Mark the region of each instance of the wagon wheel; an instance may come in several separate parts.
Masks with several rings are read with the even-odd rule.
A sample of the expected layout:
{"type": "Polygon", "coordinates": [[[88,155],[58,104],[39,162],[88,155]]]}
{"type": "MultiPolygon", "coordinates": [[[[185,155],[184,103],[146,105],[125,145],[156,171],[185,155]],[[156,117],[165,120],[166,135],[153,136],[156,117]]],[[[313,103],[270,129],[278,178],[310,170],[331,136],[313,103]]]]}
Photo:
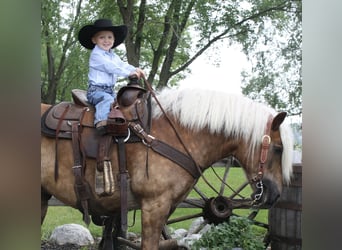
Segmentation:
{"type": "MultiPolygon", "coordinates": [[[[268,225],[264,223],[257,221],[256,218],[260,209],[251,209],[251,203],[252,199],[248,196],[252,195],[252,190],[247,179],[243,178],[239,180],[233,186],[230,182],[232,181],[229,175],[232,171],[243,171],[241,167],[231,168],[233,166],[239,166],[239,163],[233,158],[227,158],[223,167],[211,167],[204,172],[205,175],[211,172],[216,176],[215,182],[208,184],[214,187],[204,191],[200,189],[198,184],[206,181],[201,177],[198,182],[185,200],[178,206],[176,210],[185,208],[187,209],[191,207],[193,212],[194,208],[197,212],[183,216],[176,217],[171,215],[170,219],[167,222],[162,233],[165,242],[171,239],[167,226],[175,223],[198,218],[203,217],[204,219],[192,233],[198,233],[205,225],[213,223],[218,224],[228,220],[231,215],[248,217],[256,225],[268,229],[268,225]]],[[[119,240],[125,245],[138,249],[135,244],[121,238],[119,240]]],[[[176,249],[184,249],[186,248],[179,247],[176,249]]]]}
{"type": "MultiPolygon", "coordinates": [[[[245,177],[241,182],[241,179],[232,183],[230,182],[235,181],[229,178],[232,166],[239,166],[239,163],[232,157],[225,159],[226,162],[224,167],[213,167],[205,171],[204,175],[211,171],[218,180],[213,183],[205,183],[211,187],[205,191],[200,190],[198,183],[205,181],[202,177],[200,179],[186,199],[178,206],[176,210],[180,208],[192,208],[199,212],[178,217],[171,216],[171,218],[167,221],[167,225],[187,220],[203,217],[204,219],[202,223],[200,223],[193,233],[198,233],[205,225],[213,223],[218,224],[228,220],[231,215],[248,217],[256,225],[267,229],[268,225],[255,219],[258,214],[259,209],[252,208],[251,203],[252,199],[250,197],[252,190],[247,179],[245,177]]],[[[234,172],[242,171],[242,168],[234,168],[234,172]]]]}

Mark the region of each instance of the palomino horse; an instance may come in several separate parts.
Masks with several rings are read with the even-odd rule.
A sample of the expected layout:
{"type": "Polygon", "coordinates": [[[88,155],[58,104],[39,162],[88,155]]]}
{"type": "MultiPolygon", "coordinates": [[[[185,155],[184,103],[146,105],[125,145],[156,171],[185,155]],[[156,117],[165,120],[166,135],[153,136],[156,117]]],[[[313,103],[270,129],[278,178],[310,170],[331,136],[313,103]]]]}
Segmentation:
{"type": "MultiPolygon", "coordinates": [[[[217,161],[231,155],[238,159],[256,192],[255,199],[257,205],[269,207],[276,202],[281,193],[283,183],[289,183],[292,171],[292,152],[293,146],[292,135],[290,127],[282,122],[287,114],[283,112],[277,114],[274,110],[240,95],[234,95],[222,92],[196,89],[164,89],[156,95],[164,111],[152,100],[152,125],[149,132],[150,138],[159,140],[177,149],[192,158],[197,166],[203,171],[217,161]]],[[[187,171],[171,160],[150,149],[146,143],[126,144],[127,165],[130,186],[129,209],[140,208],[142,213],[142,241],[141,248],[147,250],[158,250],[159,241],[162,230],[168,218],[180,202],[185,199],[196,183],[198,178],[193,176],[187,171]]],[[[45,216],[49,198],[53,195],[65,204],[75,208],[79,208],[74,188],[74,176],[72,172],[73,161],[72,144],[71,140],[59,138],[57,159],[59,167],[59,176],[56,182],[55,176],[56,139],[41,135],[41,176],[42,198],[42,223],[45,216]]],[[[97,207],[97,211],[103,215],[120,215],[120,193],[117,188],[113,195],[99,197],[95,192],[94,182],[95,178],[96,159],[87,159],[84,177],[89,184],[93,198],[92,204],[97,207]]],[[[114,144],[111,156],[114,174],[118,173],[116,144],[114,144]]],[[[41,110],[42,114],[48,109],[49,105],[41,104],[41,110]]]]}

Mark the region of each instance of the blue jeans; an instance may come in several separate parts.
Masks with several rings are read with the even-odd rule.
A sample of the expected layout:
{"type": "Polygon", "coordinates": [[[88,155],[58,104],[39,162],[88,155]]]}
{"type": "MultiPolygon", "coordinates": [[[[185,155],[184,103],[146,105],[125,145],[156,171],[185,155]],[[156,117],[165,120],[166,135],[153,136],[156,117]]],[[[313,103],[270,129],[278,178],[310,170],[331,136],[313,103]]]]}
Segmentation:
{"type": "Polygon", "coordinates": [[[99,122],[107,119],[110,112],[111,104],[114,102],[116,95],[110,87],[104,87],[104,88],[96,86],[91,85],[88,89],[87,94],[87,98],[89,103],[95,106],[95,114],[94,125],[95,125],[99,122]]]}

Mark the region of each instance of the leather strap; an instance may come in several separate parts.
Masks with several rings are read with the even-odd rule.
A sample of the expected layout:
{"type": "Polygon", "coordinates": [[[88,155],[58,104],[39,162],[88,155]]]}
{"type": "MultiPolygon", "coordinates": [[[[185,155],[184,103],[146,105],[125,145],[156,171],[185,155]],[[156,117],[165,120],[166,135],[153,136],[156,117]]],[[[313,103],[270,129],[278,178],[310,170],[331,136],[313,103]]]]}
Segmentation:
{"type": "Polygon", "coordinates": [[[159,140],[155,139],[153,139],[150,145],[153,150],[174,162],[183,168],[195,179],[200,178],[201,174],[198,170],[196,164],[193,160],[193,159],[181,152],[167,144],[159,140]]]}
{"type": "Polygon", "coordinates": [[[104,161],[106,160],[110,160],[109,155],[110,150],[112,143],[112,136],[107,134],[108,135],[101,136],[99,140],[99,143],[97,157],[97,169],[102,172],[104,168],[104,161]]]}
{"type": "Polygon", "coordinates": [[[266,162],[268,154],[269,148],[271,141],[270,132],[273,119],[273,117],[274,116],[270,115],[267,122],[264,135],[262,138],[261,152],[260,157],[259,166],[258,175],[260,175],[260,179],[262,178],[263,174],[264,163],[266,162]]]}
{"type": "Polygon", "coordinates": [[[54,170],[55,175],[54,177],[56,182],[58,178],[58,170],[59,172],[58,165],[58,137],[62,123],[66,114],[68,111],[70,107],[70,105],[68,105],[63,112],[58,122],[56,130],[55,147],[55,172],[54,170]]]}
{"type": "Polygon", "coordinates": [[[127,215],[128,211],[127,192],[127,182],[128,172],[126,166],[126,159],[125,138],[121,137],[120,137],[118,138],[117,139],[118,147],[119,161],[120,183],[120,193],[121,215],[121,233],[123,238],[127,238],[127,215]]]}
{"type": "Polygon", "coordinates": [[[258,169],[258,173],[250,180],[253,182],[257,182],[261,180],[262,180],[263,176],[264,169],[264,165],[267,159],[269,147],[271,142],[270,132],[272,123],[273,121],[273,117],[274,116],[270,115],[267,122],[264,135],[263,134],[262,141],[261,150],[259,164],[258,169]]]}
{"type": "Polygon", "coordinates": [[[272,122],[274,117],[270,116],[269,117],[266,125],[264,137],[263,135],[262,140],[262,148],[260,158],[260,163],[263,164],[266,162],[269,148],[271,142],[270,133],[272,122]]]}
{"type": "Polygon", "coordinates": [[[129,126],[136,134],[138,136],[142,139],[144,144],[152,148],[156,152],[169,159],[177,164],[186,170],[192,177],[196,179],[200,177],[201,175],[200,171],[199,171],[195,161],[191,157],[163,142],[146,133],[143,128],[138,124],[130,121],[129,126]]]}
{"type": "Polygon", "coordinates": [[[72,125],[72,141],[73,151],[74,161],[74,165],[72,168],[75,179],[75,183],[74,185],[75,191],[77,198],[81,203],[81,205],[83,212],[83,218],[84,222],[88,225],[90,224],[90,218],[88,210],[88,199],[90,198],[87,187],[86,186],[83,180],[81,157],[79,145],[79,139],[78,122],[74,122],[72,125]]]}

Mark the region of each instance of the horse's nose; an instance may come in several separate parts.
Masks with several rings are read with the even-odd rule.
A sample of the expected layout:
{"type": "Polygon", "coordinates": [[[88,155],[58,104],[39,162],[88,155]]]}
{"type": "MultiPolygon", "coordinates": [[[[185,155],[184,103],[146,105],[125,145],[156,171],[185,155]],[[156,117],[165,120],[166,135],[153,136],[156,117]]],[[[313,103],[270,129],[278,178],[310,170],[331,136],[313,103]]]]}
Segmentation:
{"type": "Polygon", "coordinates": [[[272,181],[268,179],[264,178],[266,179],[263,179],[263,184],[265,189],[266,199],[264,203],[264,205],[268,208],[272,207],[280,197],[280,189],[279,191],[277,184],[272,181]]]}

